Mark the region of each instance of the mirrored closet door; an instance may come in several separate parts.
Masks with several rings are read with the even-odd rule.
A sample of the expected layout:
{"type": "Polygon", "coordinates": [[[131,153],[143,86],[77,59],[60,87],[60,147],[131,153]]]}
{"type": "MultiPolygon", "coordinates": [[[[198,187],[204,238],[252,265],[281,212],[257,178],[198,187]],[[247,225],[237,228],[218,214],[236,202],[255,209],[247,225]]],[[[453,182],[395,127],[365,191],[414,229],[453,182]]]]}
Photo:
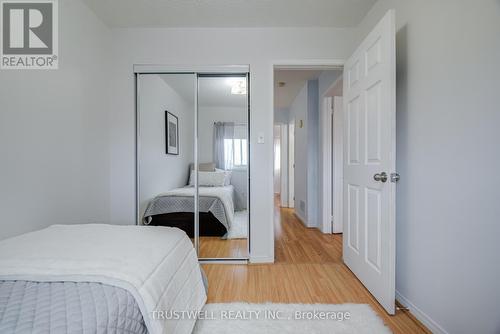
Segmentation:
{"type": "Polygon", "coordinates": [[[246,260],[249,256],[249,114],[248,73],[137,73],[137,192],[138,224],[174,227],[183,230],[193,242],[200,259],[219,260],[246,260]]]}
{"type": "Polygon", "coordinates": [[[182,229],[195,243],[195,188],[189,174],[189,167],[194,161],[195,151],[196,85],[197,78],[195,74],[142,74],[137,76],[137,129],[138,215],[139,224],[176,227],[182,229]]]}
{"type": "Polygon", "coordinates": [[[198,159],[201,164],[198,174],[199,193],[200,249],[199,258],[248,258],[248,151],[248,105],[247,76],[200,75],[198,79],[198,159]],[[215,167],[215,173],[210,171],[215,167]]]}

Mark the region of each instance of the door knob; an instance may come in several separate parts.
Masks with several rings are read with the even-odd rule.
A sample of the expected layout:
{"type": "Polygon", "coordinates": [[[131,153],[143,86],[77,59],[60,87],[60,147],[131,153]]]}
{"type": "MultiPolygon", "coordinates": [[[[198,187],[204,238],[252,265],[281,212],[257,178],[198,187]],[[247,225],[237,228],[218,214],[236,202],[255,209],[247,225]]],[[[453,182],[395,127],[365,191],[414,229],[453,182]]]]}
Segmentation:
{"type": "Polygon", "coordinates": [[[373,177],[375,181],[379,181],[384,183],[388,180],[388,176],[386,172],[381,172],[383,173],[378,173],[373,176],[375,177],[373,177]]]}

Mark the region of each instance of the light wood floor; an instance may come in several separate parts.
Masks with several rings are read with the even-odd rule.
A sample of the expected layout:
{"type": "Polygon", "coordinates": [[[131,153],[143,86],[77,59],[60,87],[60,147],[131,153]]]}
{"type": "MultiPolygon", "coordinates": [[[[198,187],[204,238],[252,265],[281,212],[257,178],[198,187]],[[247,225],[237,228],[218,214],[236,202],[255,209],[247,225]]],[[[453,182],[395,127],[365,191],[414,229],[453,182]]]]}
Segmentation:
{"type": "Polygon", "coordinates": [[[237,239],[225,240],[218,237],[200,237],[200,249],[199,258],[247,258],[248,254],[247,239],[237,239]]]}
{"type": "Polygon", "coordinates": [[[275,264],[243,265],[230,265],[208,264],[203,266],[209,281],[208,303],[225,302],[246,302],[261,303],[265,302],[284,303],[328,303],[332,304],[349,303],[363,303],[370,304],[394,333],[431,333],[408,312],[398,311],[395,316],[389,316],[364,287],[349,269],[342,262],[342,237],[338,235],[326,235],[315,229],[309,229],[303,226],[290,209],[282,209],[277,206],[279,202],[275,201],[275,264]]]}

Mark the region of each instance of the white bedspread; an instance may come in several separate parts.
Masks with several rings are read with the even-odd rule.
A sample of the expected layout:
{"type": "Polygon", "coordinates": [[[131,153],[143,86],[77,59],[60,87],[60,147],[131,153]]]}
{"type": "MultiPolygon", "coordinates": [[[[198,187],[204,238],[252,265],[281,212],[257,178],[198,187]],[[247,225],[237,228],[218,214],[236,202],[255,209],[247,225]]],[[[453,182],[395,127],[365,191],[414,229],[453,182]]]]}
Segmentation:
{"type": "MultiPolygon", "coordinates": [[[[233,224],[234,218],[234,188],[231,184],[230,186],[218,187],[199,187],[199,197],[209,197],[218,198],[223,204],[225,211],[226,219],[228,224],[227,228],[230,229],[233,224]]],[[[177,188],[158,195],[157,198],[163,196],[194,197],[195,187],[184,187],[182,188],[177,188]]]]}
{"type": "Polygon", "coordinates": [[[181,230],[167,227],[143,226],[118,226],[94,224],[86,225],[54,225],[45,229],[0,241],[0,280],[25,280],[45,282],[52,281],[98,282],[123,288],[129,291],[137,300],[147,326],[150,333],[191,333],[196,319],[182,320],[154,320],[152,316],[154,311],[200,311],[207,299],[198,262],[192,243],[181,230]]]}

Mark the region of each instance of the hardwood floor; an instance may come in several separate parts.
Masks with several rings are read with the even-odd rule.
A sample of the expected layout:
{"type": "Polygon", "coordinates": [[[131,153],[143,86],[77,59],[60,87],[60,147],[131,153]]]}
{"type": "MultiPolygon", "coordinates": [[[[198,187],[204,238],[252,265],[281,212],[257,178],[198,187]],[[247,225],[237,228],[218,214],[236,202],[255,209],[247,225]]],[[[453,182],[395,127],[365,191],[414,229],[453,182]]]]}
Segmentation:
{"type": "Polygon", "coordinates": [[[408,312],[398,310],[395,316],[389,316],[347,267],[342,262],[342,237],[338,235],[330,235],[322,234],[319,230],[306,228],[296,217],[291,209],[283,209],[278,207],[279,202],[275,201],[275,264],[237,265],[222,265],[208,264],[203,266],[209,281],[208,303],[223,302],[245,302],[262,303],[266,302],[283,303],[328,303],[332,304],[347,303],[369,303],[394,333],[431,333],[408,312]]]}
{"type": "Polygon", "coordinates": [[[200,251],[199,258],[248,258],[247,239],[239,239],[225,240],[218,237],[200,237],[200,251]]]}

